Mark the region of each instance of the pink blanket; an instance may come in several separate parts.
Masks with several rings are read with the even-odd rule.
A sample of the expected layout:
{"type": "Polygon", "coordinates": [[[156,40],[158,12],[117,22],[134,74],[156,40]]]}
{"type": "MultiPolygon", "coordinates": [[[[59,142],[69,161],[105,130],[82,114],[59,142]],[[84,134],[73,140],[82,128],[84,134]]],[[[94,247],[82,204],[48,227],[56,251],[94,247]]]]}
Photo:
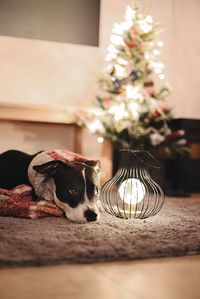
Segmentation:
{"type": "Polygon", "coordinates": [[[33,195],[33,190],[31,186],[27,185],[20,185],[10,190],[0,188],[0,216],[11,216],[21,218],[28,218],[35,219],[50,216],[63,216],[64,214],[62,210],[57,207],[54,203],[42,200],[34,200],[33,195]]]}

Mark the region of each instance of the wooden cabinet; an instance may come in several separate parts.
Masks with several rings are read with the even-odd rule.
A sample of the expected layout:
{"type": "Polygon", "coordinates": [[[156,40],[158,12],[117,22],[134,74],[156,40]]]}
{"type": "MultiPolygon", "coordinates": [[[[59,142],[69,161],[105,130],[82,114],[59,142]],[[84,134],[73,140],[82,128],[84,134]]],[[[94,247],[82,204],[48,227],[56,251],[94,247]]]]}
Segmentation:
{"type": "MultiPolygon", "coordinates": [[[[59,136],[52,136],[61,131],[63,132],[74,131],[68,136],[63,134],[63,138],[71,138],[73,143],[72,150],[78,153],[82,154],[82,128],[77,125],[73,109],[67,109],[56,107],[48,107],[48,105],[24,105],[4,104],[0,103],[0,125],[4,124],[3,128],[9,125],[9,124],[13,124],[13,126],[17,127],[17,131],[24,132],[31,128],[31,132],[28,134],[31,135],[35,130],[35,133],[41,132],[48,129],[49,139],[56,139],[62,138],[59,136]]],[[[2,143],[2,135],[7,133],[2,129],[0,133],[2,143]]],[[[16,137],[12,133],[8,138],[12,140],[16,137]]],[[[35,142],[39,142],[39,138],[35,142]]],[[[40,135],[40,140],[42,137],[40,135]]]]}

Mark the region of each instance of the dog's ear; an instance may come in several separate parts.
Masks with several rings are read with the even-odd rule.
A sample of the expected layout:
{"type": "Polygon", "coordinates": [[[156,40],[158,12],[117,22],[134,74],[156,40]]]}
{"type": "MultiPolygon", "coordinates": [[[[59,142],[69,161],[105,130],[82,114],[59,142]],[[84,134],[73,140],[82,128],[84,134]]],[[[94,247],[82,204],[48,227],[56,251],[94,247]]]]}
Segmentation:
{"type": "Polygon", "coordinates": [[[52,177],[59,173],[60,170],[64,167],[66,167],[66,164],[63,162],[59,160],[53,160],[55,161],[51,161],[44,164],[38,165],[33,166],[33,169],[37,172],[41,174],[52,176],[52,177]]]}
{"type": "Polygon", "coordinates": [[[93,168],[96,173],[100,172],[101,168],[101,165],[99,160],[87,160],[89,161],[85,161],[84,163],[93,168]]]}

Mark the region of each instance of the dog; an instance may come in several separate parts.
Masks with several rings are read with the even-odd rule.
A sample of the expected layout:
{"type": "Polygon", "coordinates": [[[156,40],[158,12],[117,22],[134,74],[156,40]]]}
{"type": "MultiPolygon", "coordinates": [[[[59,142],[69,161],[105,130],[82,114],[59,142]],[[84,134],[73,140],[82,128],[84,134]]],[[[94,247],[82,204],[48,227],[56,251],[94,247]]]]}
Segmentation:
{"type": "Polygon", "coordinates": [[[97,206],[97,200],[99,199],[100,185],[99,173],[101,168],[99,160],[89,160],[82,156],[66,150],[60,150],[42,151],[32,155],[16,150],[10,150],[0,154],[0,188],[10,189],[21,184],[31,184],[37,197],[41,199],[54,202],[59,208],[63,210],[68,219],[78,223],[85,223],[99,220],[99,210],[97,206]]]}

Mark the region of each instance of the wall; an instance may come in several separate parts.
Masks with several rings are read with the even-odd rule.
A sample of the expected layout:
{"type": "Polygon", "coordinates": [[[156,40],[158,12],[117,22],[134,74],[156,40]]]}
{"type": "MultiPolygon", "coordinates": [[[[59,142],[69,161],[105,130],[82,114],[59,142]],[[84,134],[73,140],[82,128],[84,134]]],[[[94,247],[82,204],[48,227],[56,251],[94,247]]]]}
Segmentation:
{"type": "Polygon", "coordinates": [[[95,72],[100,70],[101,66],[99,60],[99,48],[95,47],[84,46],[35,40],[16,38],[1,36],[0,39],[0,102],[36,103],[35,104],[61,105],[65,107],[73,105],[77,105],[85,101],[92,99],[97,90],[95,84],[99,73],[95,77],[95,72]]]}
{"type": "MultiPolygon", "coordinates": [[[[66,107],[73,105],[77,107],[87,104],[94,100],[96,94],[98,94],[98,89],[96,82],[101,75],[101,71],[104,64],[104,57],[106,53],[106,48],[108,44],[113,22],[119,22],[123,20],[126,5],[131,1],[123,0],[101,0],[100,48],[85,46],[16,38],[0,36],[0,102],[11,102],[32,103],[52,105],[60,105],[66,107]]],[[[170,103],[174,106],[175,114],[178,117],[199,118],[200,104],[200,90],[198,85],[199,81],[200,59],[199,53],[200,41],[200,37],[198,34],[200,22],[199,14],[200,8],[200,0],[168,0],[162,1],[158,0],[144,1],[143,2],[155,19],[161,22],[163,27],[166,29],[162,35],[165,45],[161,59],[166,64],[165,75],[173,87],[173,92],[169,99],[170,103]]],[[[86,139],[84,143],[84,152],[90,155],[101,156],[101,147],[96,143],[96,138],[85,133],[86,139]]],[[[17,137],[15,140],[15,133],[14,129],[10,128],[9,133],[12,139],[12,147],[17,147],[19,143],[17,137]]],[[[3,129],[0,125],[1,142],[6,150],[8,145],[3,137],[3,129]]],[[[23,138],[24,147],[26,147],[27,138],[23,138]]],[[[22,134],[28,134],[22,128],[22,134]]]]}

